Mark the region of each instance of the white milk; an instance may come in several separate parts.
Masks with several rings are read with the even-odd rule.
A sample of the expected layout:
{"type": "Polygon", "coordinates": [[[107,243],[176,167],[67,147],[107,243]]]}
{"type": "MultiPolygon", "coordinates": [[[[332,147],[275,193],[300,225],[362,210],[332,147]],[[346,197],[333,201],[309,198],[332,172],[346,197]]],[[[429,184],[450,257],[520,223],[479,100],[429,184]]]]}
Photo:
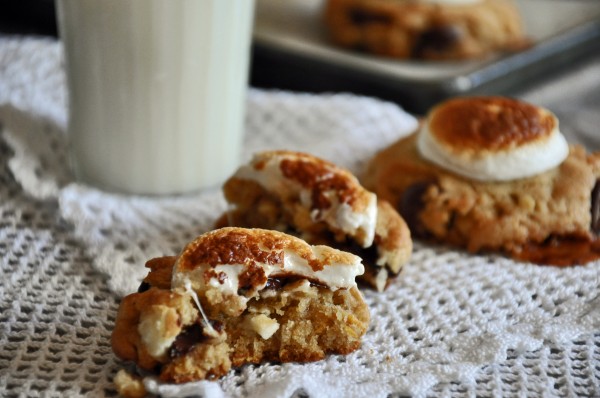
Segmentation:
{"type": "Polygon", "coordinates": [[[186,192],[219,184],[234,171],[238,163],[242,137],[254,0],[58,0],[59,28],[64,45],[70,103],[69,131],[76,174],[81,180],[111,190],[133,193],[162,194],[186,192]]]}

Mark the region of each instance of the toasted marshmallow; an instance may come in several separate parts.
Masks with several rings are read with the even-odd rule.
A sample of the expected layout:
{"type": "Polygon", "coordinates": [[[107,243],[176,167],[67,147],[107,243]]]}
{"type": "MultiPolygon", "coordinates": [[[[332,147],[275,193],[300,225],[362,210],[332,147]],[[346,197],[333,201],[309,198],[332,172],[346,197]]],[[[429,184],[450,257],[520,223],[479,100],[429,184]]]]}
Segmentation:
{"type": "Polygon", "coordinates": [[[355,277],[365,272],[360,257],[325,246],[312,246],[300,239],[280,232],[268,230],[228,227],[212,231],[202,235],[186,246],[175,262],[172,279],[172,288],[177,291],[189,291],[190,287],[196,292],[201,292],[211,288],[219,290],[226,296],[237,296],[244,303],[267,287],[269,278],[282,278],[305,279],[333,290],[356,287],[355,277]]]}
{"type": "Polygon", "coordinates": [[[281,198],[298,197],[301,205],[309,210],[313,221],[323,221],[333,228],[353,237],[361,247],[370,247],[374,240],[377,217],[377,199],[375,194],[364,189],[350,172],[323,160],[307,154],[289,151],[271,151],[256,154],[250,163],[239,168],[233,177],[254,181],[273,194],[281,198]]]}
{"type": "Polygon", "coordinates": [[[150,355],[155,358],[160,358],[165,355],[177,336],[181,332],[181,328],[176,326],[179,319],[179,316],[175,309],[165,306],[152,306],[140,314],[140,321],[138,327],[138,332],[150,355]]]}
{"type": "Polygon", "coordinates": [[[554,168],[565,160],[569,152],[568,144],[558,127],[558,121],[554,114],[543,108],[512,99],[500,97],[454,98],[437,106],[430,112],[419,133],[418,148],[423,157],[439,166],[462,176],[479,181],[505,181],[529,177],[554,168]]]}

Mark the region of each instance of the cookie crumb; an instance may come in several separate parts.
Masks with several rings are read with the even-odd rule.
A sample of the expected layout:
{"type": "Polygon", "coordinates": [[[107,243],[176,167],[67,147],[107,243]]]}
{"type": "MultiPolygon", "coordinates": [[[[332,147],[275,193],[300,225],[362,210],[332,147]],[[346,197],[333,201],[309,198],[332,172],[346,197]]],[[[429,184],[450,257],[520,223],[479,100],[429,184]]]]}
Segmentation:
{"type": "Polygon", "coordinates": [[[116,387],[118,393],[122,396],[126,398],[141,398],[147,395],[147,392],[142,381],[141,377],[133,375],[123,369],[120,369],[113,380],[116,387]]]}

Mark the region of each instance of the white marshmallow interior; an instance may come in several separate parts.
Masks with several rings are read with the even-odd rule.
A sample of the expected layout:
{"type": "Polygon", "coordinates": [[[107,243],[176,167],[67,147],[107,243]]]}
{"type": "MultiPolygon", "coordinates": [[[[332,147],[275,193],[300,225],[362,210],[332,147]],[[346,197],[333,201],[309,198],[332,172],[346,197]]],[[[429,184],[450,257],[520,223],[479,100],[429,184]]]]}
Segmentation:
{"type": "Polygon", "coordinates": [[[568,143],[558,128],[558,122],[548,138],[505,150],[491,151],[453,151],[444,144],[439,142],[429,129],[429,123],[425,122],[419,133],[417,146],[422,156],[433,163],[452,172],[471,179],[482,181],[505,181],[529,177],[551,169],[562,163],[568,155],[569,151],[568,143]]]}
{"type": "MultiPolygon", "coordinates": [[[[369,192],[369,202],[364,212],[355,212],[353,208],[346,203],[341,203],[335,191],[326,192],[333,205],[328,209],[312,212],[314,221],[322,221],[351,235],[357,234],[357,231],[362,230],[363,236],[359,244],[363,247],[370,247],[374,240],[377,217],[377,198],[375,194],[369,192]]],[[[308,208],[312,206],[311,192],[295,181],[284,177],[280,168],[280,163],[285,159],[285,155],[275,155],[258,171],[253,164],[240,166],[234,177],[255,181],[269,191],[274,192],[281,192],[287,195],[291,192],[295,192],[299,195],[302,205],[308,208]]]]}
{"type": "MultiPolygon", "coordinates": [[[[274,276],[294,275],[318,281],[332,290],[356,287],[355,277],[364,273],[364,266],[360,257],[347,253],[348,257],[353,262],[340,264],[336,263],[329,264],[319,271],[314,271],[305,259],[299,256],[295,252],[284,249],[284,258],[283,267],[276,265],[256,263],[264,269],[266,277],[274,276]]],[[[211,287],[221,290],[224,294],[238,296],[239,282],[239,276],[247,268],[240,264],[222,264],[212,267],[207,264],[200,264],[195,270],[180,272],[176,266],[172,278],[172,288],[188,291],[190,285],[197,289],[204,289],[207,284],[211,287]],[[205,283],[206,271],[212,268],[214,276],[205,283]],[[221,279],[216,278],[216,274],[221,274],[221,279]]],[[[321,259],[325,250],[336,250],[323,246],[311,246],[314,256],[321,259]]],[[[264,286],[256,286],[257,290],[263,290],[264,286]]]]}

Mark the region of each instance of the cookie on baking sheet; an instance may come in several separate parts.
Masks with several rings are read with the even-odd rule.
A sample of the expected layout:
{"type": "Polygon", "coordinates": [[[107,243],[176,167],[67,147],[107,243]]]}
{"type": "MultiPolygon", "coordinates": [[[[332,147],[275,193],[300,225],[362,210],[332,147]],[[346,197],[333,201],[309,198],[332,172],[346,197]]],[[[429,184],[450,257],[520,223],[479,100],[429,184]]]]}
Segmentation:
{"type": "MultiPolygon", "coordinates": [[[[112,348],[119,358],[135,362],[140,369],[157,373],[162,381],[178,383],[221,377],[231,369],[248,363],[275,362],[305,362],[323,359],[328,354],[348,354],[358,348],[370,322],[368,308],[356,286],[355,277],[364,271],[360,257],[325,246],[311,246],[300,239],[280,232],[259,229],[223,228],[206,233],[187,245],[179,256],[156,259],[146,263],[150,270],[139,291],[124,298],[121,303],[112,337],[112,348]]],[[[127,386],[137,386],[132,377],[120,377],[127,386]]]]}
{"type": "Polygon", "coordinates": [[[393,207],[362,187],[354,175],[348,171],[309,154],[289,151],[268,151],[256,154],[249,164],[243,166],[224,184],[223,191],[232,208],[218,222],[217,226],[231,226],[254,227],[278,230],[299,236],[311,244],[325,244],[354,253],[363,258],[366,270],[359,279],[382,291],[409,260],[412,249],[412,242],[407,225],[393,207]]]}
{"type": "Polygon", "coordinates": [[[558,120],[550,111],[534,105],[503,97],[468,97],[448,100],[431,110],[418,131],[378,153],[370,163],[365,178],[365,185],[396,206],[407,221],[414,236],[425,237],[464,247],[473,252],[484,250],[504,251],[518,259],[539,263],[562,265],[584,263],[600,256],[600,245],[596,237],[600,227],[600,205],[599,201],[600,153],[588,154],[580,146],[569,146],[559,130],[558,120]]]}
{"type": "Polygon", "coordinates": [[[524,36],[520,14],[512,0],[327,0],[325,11],[325,21],[334,43],[347,48],[356,49],[379,55],[400,58],[416,58],[433,60],[473,58],[504,50],[516,50],[524,47],[528,43],[524,36]]]}

